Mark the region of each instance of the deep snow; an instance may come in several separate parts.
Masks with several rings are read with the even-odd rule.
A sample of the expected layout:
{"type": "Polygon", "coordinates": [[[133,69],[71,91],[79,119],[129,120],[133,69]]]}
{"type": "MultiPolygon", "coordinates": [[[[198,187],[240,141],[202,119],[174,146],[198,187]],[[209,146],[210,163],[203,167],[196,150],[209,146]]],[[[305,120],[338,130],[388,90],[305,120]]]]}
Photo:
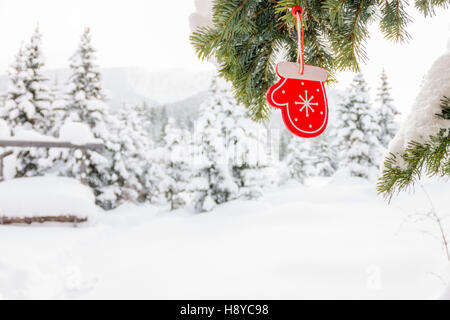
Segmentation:
{"type": "Polygon", "coordinates": [[[74,216],[80,218],[94,218],[99,210],[95,205],[95,198],[90,188],[81,184],[78,180],[62,177],[48,177],[33,177],[8,180],[0,183],[0,219],[3,217],[14,218],[12,217],[24,218],[54,216],[74,216]]]}
{"type": "MultiPolygon", "coordinates": [[[[165,208],[126,205],[112,212],[100,215],[97,220],[77,228],[67,225],[48,224],[27,226],[0,226],[0,295],[4,298],[147,298],[202,299],[229,298],[237,299],[356,298],[436,298],[444,289],[443,279],[448,264],[439,242],[420,230],[425,229],[436,234],[434,225],[420,222],[408,223],[405,215],[426,212],[431,208],[421,188],[417,189],[415,195],[402,194],[389,205],[377,196],[374,185],[338,176],[333,179],[309,179],[307,187],[291,183],[270,192],[258,201],[235,201],[221,206],[208,214],[194,214],[188,208],[169,213],[165,208]]],[[[446,202],[450,193],[447,182],[423,182],[439,214],[449,214],[446,202]]]]}

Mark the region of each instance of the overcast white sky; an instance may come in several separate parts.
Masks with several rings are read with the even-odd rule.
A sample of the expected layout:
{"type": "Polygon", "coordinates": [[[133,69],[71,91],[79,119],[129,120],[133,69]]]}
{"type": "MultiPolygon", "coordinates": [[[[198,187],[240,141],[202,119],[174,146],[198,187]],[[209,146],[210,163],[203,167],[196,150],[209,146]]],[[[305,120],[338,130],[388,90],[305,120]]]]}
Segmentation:
{"type": "Polygon", "coordinates": [[[98,51],[99,61],[102,67],[133,66],[163,67],[170,66],[178,67],[187,65],[193,68],[196,64],[201,65],[195,57],[188,40],[189,34],[188,16],[194,9],[194,0],[174,0],[169,7],[166,1],[144,0],[0,0],[0,70],[4,70],[11,62],[22,40],[28,40],[38,22],[43,35],[44,51],[47,62],[47,67],[54,68],[66,67],[68,59],[75,49],[83,29],[87,26],[91,26],[94,44],[98,51]]]}
{"type": "MultiPolygon", "coordinates": [[[[170,7],[166,1],[145,0],[0,0],[0,73],[3,73],[11,62],[22,40],[27,40],[38,22],[44,37],[44,50],[48,68],[56,68],[67,67],[69,57],[76,47],[80,35],[85,26],[91,26],[94,43],[98,51],[99,62],[102,67],[139,66],[153,68],[164,68],[168,67],[181,68],[211,68],[210,64],[198,62],[189,43],[189,31],[188,16],[194,9],[194,0],[178,0],[170,1],[170,7]]],[[[444,52],[450,35],[449,25],[450,17],[450,10],[440,10],[436,17],[426,19],[414,12],[415,22],[408,27],[413,39],[407,44],[393,44],[383,40],[375,25],[367,48],[370,60],[364,69],[371,86],[376,86],[380,69],[385,68],[390,78],[396,103],[404,111],[408,110],[414,98],[422,77],[435,59],[444,52]]],[[[340,88],[347,84],[352,75],[342,73],[340,88]]]]}

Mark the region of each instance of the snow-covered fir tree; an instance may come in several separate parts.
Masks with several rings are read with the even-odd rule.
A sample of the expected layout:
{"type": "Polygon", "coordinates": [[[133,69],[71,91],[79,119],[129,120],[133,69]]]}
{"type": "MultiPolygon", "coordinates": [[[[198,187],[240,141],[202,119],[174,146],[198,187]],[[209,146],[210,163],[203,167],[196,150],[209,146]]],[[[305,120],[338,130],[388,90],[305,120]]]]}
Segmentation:
{"type": "Polygon", "coordinates": [[[151,137],[154,142],[155,146],[160,146],[164,145],[164,129],[167,124],[169,115],[168,117],[167,107],[163,105],[164,106],[153,106],[149,108],[149,115],[150,125],[149,132],[151,137]]]}
{"type": "Polygon", "coordinates": [[[1,111],[1,116],[10,127],[14,129],[23,123],[24,123],[31,127],[31,123],[27,120],[33,116],[33,106],[31,103],[31,93],[27,92],[26,87],[26,81],[28,81],[28,75],[25,60],[24,50],[22,45],[15,57],[15,59],[8,71],[9,81],[9,86],[6,93],[4,95],[1,111]]]}
{"type": "Polygon", "coordinates": [[[29,75],[29,79],[26,83],[27,91],[31,93],[32,97],[31,101],[34,106],[35,111],[38,118],[36,119],[32,118],[33,129],[41,133],[46,134],[50,131],[50,126],[47,120],[47,116],[49,115],[52,102],[51,97],[51,91],[48,84],[49,79],[43,74],[43,68],[45,64],[45,60],[41,49],[42,45],[42,36],[37,27],[29,42],[25,47],[25,59],[26,65],[29,75]]]}
{"type": "Polygon", "coordinates": [[[134,105],[133,106],[134,111],[136,114],[136,116],[140,123],[140,129],[147,137],[149,143],[152,147],[156,146],[154,141],[151,133],[152,127],[152,116],[151,109],[154,109],[145,101],[142,102],[134,105]]]}
{"type": "Polygon", "coordinates": [[[336,133],[333,138],[338,145],[338,149],[340,162],[340,167],[344,167],[348,168],[352,176],[364,178],[370,178],[372,170],[378,168],[381,152],[381,147],[378,140],[380,128],[376,120],[376,110],[372,107],[368,91],[368,87],[363,75],[360,73],[356,75],[347,91],[346,95],[338,110],[338,122],[336,128],[336,133]]]}
{"type": "Polygon", "coordinates": [[[148,202],[154,204],[164,204],[166,200],[165,197],[161,182],[163,181],[165,176],[164,167],[164,161],[165,151],[163,147],[159,147],[157,148],[152,148],[145,151],[145,157],[146,161],[145,165],[143,169],[144,170],[142,180],[144,193],[140,196],[139,201],[142,202],[148,202]]]}
{"type": "Polygon", "coordinates": [[[272,169],[273,170],[266,151],[267,131],[262,125],[251,121],[246,110],[241,104],[235,107],[234,127],[228,136],[228,144],[227,146],[229,155],[232,155],[231,164],[232,173],[235,183],[239,186],[238,198],[255,199],[259,197],[263,194],[263,190],[275,182],[272,169]]]}
{"type": "MultiPolygon", "coordinates": [[[[119,204],[123,196],[122,182],[126,173],[122,147],[116,126],[117,120],[110,113],[106,104],[107,95],[103,87],[102,76],[96,61],[95,50],[91,43],[90,29],[88,27],[83,34],[78,48],[70,60],[70,74],[67,95],[67,104],[65,121],[80,122],[87,124],[95,137],[103,142],[104,148],[103,152],[93,151],[87,151],[86,156],[88,165],[87,174],[88,185],[93,188],[97,197],[97,202],[105,209],[113,208],[119,204]]],[[[76,177],[79,173],[79,166],[75,163],[73,152],[67,152],[63,158],[63,162],[70,163],[65,172],[76,177]]]]}
{"type": "Polygon", "coordinates": [[[50,86],[50,90],[49,95],[50,95],[51,103],[49,118],[50,127],[47,134],[57,137],[59,134],[60,129],[63,124],[67,114],[67,105],[68,101],[67,101],[65,92],[61,88],[58,80],[58,76],[56,76],[53,82],[50,86]]]}
{"type": "MultiPolygon", "coordinates": [[[[41,48],[42,45],[41,40],[42,36],[37,27],[29,42],[20,48],[14,62],[8,72],[10,82],[1,111],[1,116],[8,124],[12,129],[15,135],[22,131],[21,137],[31,138],[35,137],[35,133],[42,134],[48,134],[52,126],[50,110],[52,102],[49,88],[47,84],[48,80],[44,75],[42,69],[45,63],[41,48]],[[25,135],[24,130],[28,131],[25,135]]],[[[30,148],[19,151],[16,164],[16,177],[29,176],[33,176],[41,174],[46,170],[47,162],[42,160],[47,158],[48,149],[41,149],[30,148]]]]}
{"type": "Polygon", "coordinates": [[[209,98],[201,105],[201,115],[197,123],[196,141],[197,155],[196,167],[194,173],[194,177],[191,185],[191,189],[194,194],[193,204],[197,212],[203,212],[210,211],[218,205],[236,198],[239,189],[231,174],[225,148],[225,137],[222,128],[221,117],[223,114],[221,105],[217,102],[221,100],[217,97],[218,89],[216,79],[214,79],[209,90],[209,98]]]}
{"type": "Polygon", "coordinates": [[[384,70],[383,69],[381,76],[381,82],[377,94],[377,118],[380,128],[379,140],[383,147],[387,148],[390,142],[398,131],[398,126],[396,122],[396,118],[399,114],[398,110],[394,106],[390,91],[391,89],[389,85],[388,78],[384,70]]]}
{"type": "Polygon", "coordinates": [[[165,153],[162,147],[158,147],[150,132],[151,128],[151,112],[146,102],[136,104],[131,104],[125,103],[120,110],[118,114],[118,118],[119,122],[113,121],[115,129],[114,130],[117,141],[121,146],[121,155],[115,157],[116,167],[121,173],[118,180],[121,187],[122,193],[121,198],[139,202],[147,202],[160,204],[164,201],[164,197],[161,183],[164,178],[164,165],[163,158],[165,153]]]}
{"type": "Polygon", "coordinates": [[[306,177],[320,176],[327,177],[331,176],[336,172],[338,165],[335,152],[331,145],[329,135],[323,135],[317,138],[306,140],[293,136],[287,147],[286,166],[287,172],[282,172],[282,176],[287,173],[288,177],[298,181],[302,183],[306,177]]]}
{"type": "Polygon", "coordinates": [[[146,152],[149,148],[149,140],[142,126],[139,118],[137,105],[124,104],[121,108],[117,118],[113,116],[108,117],[111,122],[109,126],[116,141],[120,146],[119,154],[114,155],[113,160],[113,169],[118,172],[117,177],[117,182],[120,187],[120,200],[136,202],[146,197],[144,170],[147,163],[146,152]]]}
{"type": "Polygon", "coordinates": [[[50,90],[47,84],[48,80],[44,75],[42,69],[45,65],[45,61],[41,49],[42,45],[41,40],[42,36],[37,27],[30,40],[26,45],[21,47],[8,73],[9,74],[10,84],[6,94],[5,104],[2,113],[2,117],[7,121],[9,125],[15,132],[21,129],[32,130],[45,135],[49,129],[48,120],[49,109],[51,105],[50,90]]]}
{"type": "Polygon", "coordinates": [[[310,145],[310,141],[296,137],[292,137],[288,145],[287,150],[286,165],[287,173],[288,177],[297,181],[303,183],[307,176],[312,175],[311,166],[311,160],[309,154],[310,145]]]}
{"type": "Polygon", "coordinates": [[[151,203],[160,204],[164,202],[164,195],[161,186],[161,182],[164,177],[163,169],[164,165],[163,158],[165,154],[163,149],[164,141],[163,142],[164,133],[163,129],[168,120],[167,116],[167,112],[165,107],[150,106],[146,101],[133,106],[133,112],[135,115],[136,127],[139,132],[141,137],[146,139],[145,143],[146,148],[141,150],[142,156],[146,159],[143,168],[144,172],[141,178],[143,185],[143,191],[139,198],[139,202],[147,201],[151,203]]]}
{"type": "Polygon", "coordinates": [[[96,51],[92,45],[90,29],[87,27],[81,37],[79,45],[76,51],[70,59],[70,71],[71,69],[70,82],[68,88],[68,98],[70,102],[67,117],[72,121],[82,121],[94,127],[97,121],[105,112],[104,103],[95,103],[99,101],[102,102],[106,101],[107,96],[103,88],[102,76],[99,67],[96,62],[96,51]]]}
{"type": "Polygon", "coordinates": [[[279,133],[279,160],[281,161],[285,160],[288,154],[288,146],[293,136],[289,131],[282,129],[279,133]]]}
{"type": "Polygon", "coordinates": [[[324,134],[317,138],[311,140],[309,145],[307,149],[307,154],[306,158],[308,162],[305,167],[306,172],[307,176],[316,176],[329,177],[333,175],[336,171],[339,165],[335,151],[332,146],[331,139],[329,134],[324,134]]]}
{"type": "Polygon", "coordinates": [[[238,197],[243,197],[249,199],[253,199],[261,196],[264,188],[273,182],[271,169],[266,147],[267,139],[267,130],[262,124],[252,121],[249,116],[247,109],[238,103],[232,95],[230,84],[219,78],[213,80],[217,88],[214,94],[211,98],[211,102],[218,107],[217,120],[221,127],[225,142],[226,157],[235,182],[239,188],[238,197]]]}
{"type": "Polygon", "coordinates": [[[190,170],[189,159],[186,155],[188,154],[188,143],[187,139],[189,134],[188,132],[179,128],[176,124],[174,118],[169,118],[164,130],[164,148],[163,167],[164,177],[160,184],[160,189],[166,200],[170,205],[170,209],[174,210],[184,206],[186,202],[185,195],[191,174],[190,170]]]}

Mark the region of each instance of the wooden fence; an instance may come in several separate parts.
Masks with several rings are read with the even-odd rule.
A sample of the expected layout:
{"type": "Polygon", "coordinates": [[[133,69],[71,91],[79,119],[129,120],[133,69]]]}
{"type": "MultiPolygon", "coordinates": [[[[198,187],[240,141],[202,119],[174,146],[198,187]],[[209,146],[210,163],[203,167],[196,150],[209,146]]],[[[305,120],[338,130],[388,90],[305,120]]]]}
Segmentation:
{"type": "MultiPolygon", "coordinates": [[[[87,180],[86,179],[87,164],[86,163],[86,150],[96,150],[101,151],[103,148],[103,144],[91,143],[79,145],[68,142],[44,141],[11,140],[0,140],[0,147],[6,148],[10,147],[15,148],[61,148],[68,149],[81,150],[82,154],[80,168],[81,182],[85,184],[87,180]]],[[[0,155],[0,181],[4,181],[4,159],[9,156],[13,154],[13,151],[7,151],[0,155]]]]}

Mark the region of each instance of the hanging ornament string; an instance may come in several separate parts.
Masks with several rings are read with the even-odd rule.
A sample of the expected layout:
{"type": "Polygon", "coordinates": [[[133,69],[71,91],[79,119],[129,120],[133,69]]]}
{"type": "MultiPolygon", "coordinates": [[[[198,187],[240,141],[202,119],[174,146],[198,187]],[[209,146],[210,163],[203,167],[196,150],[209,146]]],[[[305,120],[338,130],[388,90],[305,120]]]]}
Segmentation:
{"type": "Polygon", "coordinates": [[[291,11],[291,12],[296,19],[297,28],[298,46],[298,53],[297,62],[299,66],[299,71],[302,76],[304,73],[304,37],[303,22],[301,16],[303,12],[303,11],[302,7],[298,6],[294,6],[291,11]]]}

